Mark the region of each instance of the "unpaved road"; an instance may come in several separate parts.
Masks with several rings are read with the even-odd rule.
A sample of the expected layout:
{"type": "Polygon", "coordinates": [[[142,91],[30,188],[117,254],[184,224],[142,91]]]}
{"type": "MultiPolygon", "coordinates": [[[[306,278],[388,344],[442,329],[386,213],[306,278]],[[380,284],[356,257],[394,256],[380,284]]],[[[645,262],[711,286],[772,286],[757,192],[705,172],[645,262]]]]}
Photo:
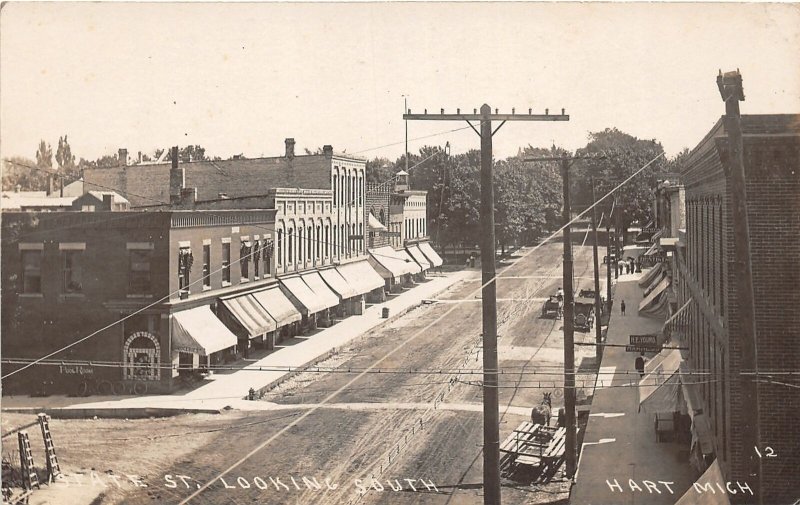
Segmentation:
{"type": "MultiPolygon", "coordinates": [[[[189,501],[202,504],[379,503],[482,504],[482,435],[480,355],[481,309],[475,294],[480,285],[478,271],[474,280],[457,285],[440,297],[443,302],[425,305],[355,341],[321,365],[336,367],[335,372],[306,372],[289,380],[263,398],[265,409],[276,403],[275,411],[222,414],[223,419],[197,418],[202,424],[189,429],[183,415],[175,431],[226,428],[167,440],[160,462],[156,456],[159,440],[142,440],[141,449],[147,456],[147,469],[137,472],[134,464],[126,464],[125,471],[147,475],[148,487],[109,490],[103,503],[178,503],[232,466],[236,466],[189,501]],[[329,406],[317,408],[328,397],[329,406]],[[370,373],[358,373],[374,365],[370,373]]],[[[530,250],[522,249],[510,260],[511,268],[503,272],[503,265],[498,266],[498,345],[500,361],[500,405],[508,410],[501,418],[501,439],[529,415],[530,408],[540,402],[543,392],[553,392],[554,412],[561,404],[563,337],[560,320],[540,318],[542,300],[561,286],[561,245],[550,243],[521,259],[530,250]]],[[[503,503],[551,503],[566,497],[567,486],[557,482],[538,490],[508,481],[503,483],[503,503]]],[[[80,457],[85,467],[103,468],[120,456],[126,461],[137,459],[135,444],[102,444],[101,452],[71,447],[63,459],[80,457]]],[[[591,286],[591,247],[574,247],[576,288],[591,286]]],[[[54,421],[54,436],[73,423],[92,423],[88,421],[54,421]]],[[[576,348],[578,364],[595,352],[592,347],[576,348]]],[[[576,341],[593,341],[594,335],[576,332],[576,341]]],[[[127,425],[132,429],[147,425],[145,420],[127,425]]],[[[94,421],[99,428],[109,421],[94,421]]]]}

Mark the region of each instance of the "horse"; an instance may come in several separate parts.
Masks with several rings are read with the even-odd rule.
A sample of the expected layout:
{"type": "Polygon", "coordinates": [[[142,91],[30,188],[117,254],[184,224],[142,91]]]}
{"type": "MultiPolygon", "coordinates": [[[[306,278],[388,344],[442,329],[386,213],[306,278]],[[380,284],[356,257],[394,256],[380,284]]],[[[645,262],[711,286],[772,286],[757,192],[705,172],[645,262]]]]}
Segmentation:
{"type": "Polygon", "coordinates": [[[538,424],[549,426],[550,422],[552,405],[551,400],[551,393],[544,393],[541,404],[533,408],[531,414],[531,423],[538,424]]]}

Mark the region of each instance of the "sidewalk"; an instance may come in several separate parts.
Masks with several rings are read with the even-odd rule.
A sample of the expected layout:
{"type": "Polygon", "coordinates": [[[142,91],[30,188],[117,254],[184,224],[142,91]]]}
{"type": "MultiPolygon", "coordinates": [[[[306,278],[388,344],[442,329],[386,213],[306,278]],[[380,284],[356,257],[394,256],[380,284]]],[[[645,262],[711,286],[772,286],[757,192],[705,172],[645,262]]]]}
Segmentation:
{"type": "MultiPolygon", "coordinates": [[[[633,365],[637,354],[626,352],[624,347],[606,347],[604,353],[597,382],[576,476],[576,483],[571,490],[570,505],[611,504],[634,504],[673,505],[694,482],[687,451],[682,455],[680,445],[671,442],[657,443],[655,434],[653,414],[638,413],[638,389],[628,385],[638,383],[639,375],[633,365]],[[645,480],[657,485],[657,491],[645,484],[645,480]]],[[[637,282],[646,272],[620,276],[614,297],[614,308],[607,334],[607,344],[629,344],[629,335],[660,332],[663,321],[637,316],[637,307],[642,298],[642,291],[637,282]],[[625,317],[619,313],[620,300],[625,300],[627,311],[625,317]]]]}
{"type": "Polygon", "coordinates": [[[257,390],[265,389],[296,371],[290,372],[283,370],[252,371],[259,368],[301,368],[322,360],[338,348],[371,330],[402,315],[421,304],[423,300],[432,298],[459,282],[476,274],[473,270],[463,270],[429,278],[427,282],[419,284],[386,302],[368,307],[362,315],[354,315],[309,337],[300,337],[301,341],[293,345],[280,347],[263,358],[232,373],[215,375],[214,380],[191,391],[182,394],[127,397],[106,397],[93,399],[58,396],[44,398],[22,397],[3,397],[3,411],[22,409],[39,410],[44,409],[51,413],[55,410],[71,410],[78,417],[104,415],[111,411],[126,411],[124,417],[133,417],[137,414],[158,415],[153,409],[163,409],[163,413],[172,413],[180,411],[205,412],[215,412],[227,407],[235,408],[246,407],[250,402],[244,400],[250,388],[257,390]],[[389,308],[390,316],[387,320],[381,316],[384,308],[389,308]]]}

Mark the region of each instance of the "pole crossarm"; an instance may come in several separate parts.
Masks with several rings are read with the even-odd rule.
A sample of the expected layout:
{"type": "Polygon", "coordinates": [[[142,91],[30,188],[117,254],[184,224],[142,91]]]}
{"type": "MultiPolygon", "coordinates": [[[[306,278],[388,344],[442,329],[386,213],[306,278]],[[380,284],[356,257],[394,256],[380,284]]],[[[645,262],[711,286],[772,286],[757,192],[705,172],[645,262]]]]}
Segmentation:
{"type": "MultiPolygon", "coordinates": [[[[556,115],[544,114],[490,114],[488,119],[492,121],[569,121],[570,116],[565,114],[556,115]]],[[[415,120],[466,121],[476,121],[487,120],[480,114],[416,114],[408,113],[403,115],[403,120],[415,120]]]]}
{"type": "Polygon", "coordinates": [[[481,136],[480,132],[476,129],[474,125],[468,120],[466,122],[479,137],[481,136]]]}

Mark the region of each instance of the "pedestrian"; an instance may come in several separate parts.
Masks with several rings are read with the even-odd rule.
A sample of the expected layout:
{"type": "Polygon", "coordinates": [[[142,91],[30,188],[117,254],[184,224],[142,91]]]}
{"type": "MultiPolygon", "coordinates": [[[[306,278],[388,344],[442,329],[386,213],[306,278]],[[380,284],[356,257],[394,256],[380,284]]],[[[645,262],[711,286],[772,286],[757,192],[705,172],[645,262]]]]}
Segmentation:
{"type": "Polygon", "coordinates": [[[621,315],[624,316],[625,316],[626,305],[624,300],[622,300],[620,305],[621,315]]]}
{"type": "Polygon", "coordinates": [[[640,376],[640,378],[643,378],[645,374],[644,372],[645,366],[645,361],[644,352],[641,352],[640,356],[637,357],[635,361],[635,367],[638,372],[639,372],[640,376]]]}

